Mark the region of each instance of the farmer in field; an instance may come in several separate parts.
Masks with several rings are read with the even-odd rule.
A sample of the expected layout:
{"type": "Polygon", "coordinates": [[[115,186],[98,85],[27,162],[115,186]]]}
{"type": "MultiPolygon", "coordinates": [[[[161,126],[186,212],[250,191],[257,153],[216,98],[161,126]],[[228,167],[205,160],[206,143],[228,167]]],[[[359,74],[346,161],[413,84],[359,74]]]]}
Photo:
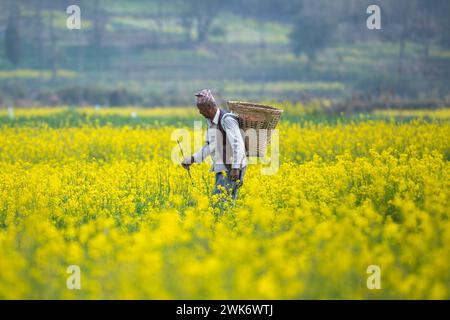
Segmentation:
{"type": "Polygon", "coordinates": [[[219,108],[210,90],[204,89],[196,94],[197,100],[197,107],[201,115],[206,118],[208,128],[207,129],[206,144],[189,158],[185,158],[181,164],[186,170],[194,163],[201,163],[209,154],[213,161],[211,171],[215,173],[215,187],[212,194],[222,194],[224,191],[231,195],[234,200],[236,200],[238,187],[242,185],[247,163],[244,142],[240,130],[237,116],[234,114],[219,108]]]}

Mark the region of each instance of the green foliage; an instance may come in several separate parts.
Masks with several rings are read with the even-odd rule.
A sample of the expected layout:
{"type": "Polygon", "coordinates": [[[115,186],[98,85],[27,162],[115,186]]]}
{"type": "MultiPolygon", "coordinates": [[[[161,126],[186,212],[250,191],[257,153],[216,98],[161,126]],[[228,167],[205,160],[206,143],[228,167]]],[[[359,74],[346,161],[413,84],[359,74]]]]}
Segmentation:
{"type": "MultiPolygon", "coordinates": [[[[383,29],[379,32],[366,30],[365,24],[367,1],[348,0],[346,4],[324,0],[278,1],[262,0],[217,2],[213,1],[118,1],[105,0],[86,2],[74,1],[82,6],[82,31],[67,30],[65,23],[66,13],[62,9],[72,1],[62,0],[58,3],[49,1],[13,2],[20,4],[20,33],[9,32],[9,52],[17,51],[13,59],[21,58],[19,70],[6,55],[0,56],[0,89],[1,101],[20,105],[86,104],[184,105],[193,103],[192,93],[203,87],[210,87],[221,100],[236,99],[257,101],[269,99],[278,100],[307,101],[317,98],[341,99],[351,97],[355,91],[373,95],[382,95],[384,90],[389,90],[399,97],[416,98],[434,96],[444,99],[450,89],[449,78],[450,52],[441,46],[448,36],[447,1],[435,0],[428,4],[422,1],[400,1],[382,4],[383,29]],[[401,59],[399,42],[403,16],[408,17],[401,59]],[[92,43],[94,31],[102,39],[101,43],[92,43]],[[429,43],[423,43],[426,32],[432,32],[429,43]],[[53,17],[53,39],[50,30],[50,17],[53,17]],[[103,20],[95,29],[96,15],[103,20]],[[401,9],[409,2],[410,10],[401,9]],[[200,42],[199,27],[204,34],[200,42]],[[428,23],[421,28],[421,20],[428,23]],[[11,40],[19,35],[21,40],[11,40]]],[[[0,5],[6,22],[10,15],[10,8],[3,1],[0,5]]],[[[6,52],[8,47],[6,41],[1,41],[0,50],[6,52]]]]}
{"type": "Polygon", "coordinates": [[[20,51],[21,41],[19,31],[19,16],[18,7],[16,3],[15,5],[11,5],[11,10],[7,26],[5,32],[5,50],[6,56],[11,63],[15,65],[18,65],[21,59],[21,49],[20,51]]]}
{"type": "Polygon", "coordinates": [[[329,22],[309,16],[302,16],[296,22],[290,37],[292,44],[293,51],[297,55],[304,53],[306,54],[311,62],[315,60],[317,52],[322,51],[325,47],[330,46],[331,33],[334,27],[329,22]]]}

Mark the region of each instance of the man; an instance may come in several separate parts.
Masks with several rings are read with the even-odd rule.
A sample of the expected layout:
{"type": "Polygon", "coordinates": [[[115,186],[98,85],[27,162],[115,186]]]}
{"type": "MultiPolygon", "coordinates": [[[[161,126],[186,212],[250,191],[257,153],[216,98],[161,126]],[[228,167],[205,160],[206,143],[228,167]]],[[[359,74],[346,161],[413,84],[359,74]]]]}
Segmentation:
{"type": "Polygon", "coordinates": [[[193,155],[189,158],[185,158],[181,164],[186,170],[194,163],[200,163],[204,160],[206,156],[210,155],[213,160],[211,171],[216,173],[215,182],[215,186],[213,194],[221,194],[224,190],[236,200],[238,187],[242,185],[247,163],[245,152],[245,145],[239,127],[238,119],[235,114],[219,109],[213,96],[210,90],[204,89],[196,94],[199,113],[206,118],[208,127],[205,145],[193,155]]]}

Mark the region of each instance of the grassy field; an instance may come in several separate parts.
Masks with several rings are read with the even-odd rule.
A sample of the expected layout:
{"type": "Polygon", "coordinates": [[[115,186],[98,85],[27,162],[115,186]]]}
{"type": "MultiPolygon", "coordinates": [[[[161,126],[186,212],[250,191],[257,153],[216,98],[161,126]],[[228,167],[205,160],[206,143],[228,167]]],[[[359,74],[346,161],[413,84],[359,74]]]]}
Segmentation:
{"type": "MultiPolygon", "coordinates": [[[[162,105],[181,105],[192,103],[193,93],[202,88],[213,88],[219,98],[265,100],[269,99],[308,100],[315,97],[334,98],[350,97],[352,92],[371,86],[376,91],[382,91],[394,87],[401,87],[403,91],[413,94],[424,95],[431,92],[448,92],[447,83],[438,85],[436,80],[425,78],[414,78],[413,74],[421,70],[414,70],[402,75],[392,74],[397,58],[396,45],[378,43],[330,48],[319,55],[316,64],[309,67],[304,56],[296,57],[291,53],[288,44],[271,43],[266,49],[262,50],[255,44],[242,45],[226,42],[219,44],[210,44],[203,49],[193,48],[179,49],[161,48],[157,49],[144,47],[133,51],[125,57],[120,54],[120,49],[111,45],[95,50],[96,54],[101,54],[101,59],[90,58],[84,62],[82,70],[79,69],[79,55],[69,55],[60,66],[57,80],[52,80],[50,69],[41,66],[37,69],[34,63],[24,63],[20,69],[0,71],[0,86],[5,89],[4,101],[8,102],[8,94],[12,92],[39,89],[43,97],[55,92],[62,98],[62,103],[85,103],[107,105],[118,103],[107,97],[111,90],[122,90],[136,97],[136,104],[149,106],[162,105]],[[229,55],[234,51],[238,51],[239,55],[229,55]]],[[[410,44],[405,59],[405,65],[414,66],[418,48],[410,44]]],[[[448,62],[448,58],[440,56],[447,51],[437,50],[431,52],[431,61],[442,61],[442,69],[448,62]]],[[[92,57],[94,53],[85,48],[82,57],[92,57]]],[[[70,52],[80,49],[69,47],[60,50],[70,52]]],[[[133,99],[126,99],[125,103],[132,103],[133,99]]]]}
{"type": "MultiPolygon", "coordinates": [[[[50,105],[71,104],[75,105],[96,104],[117,106],[128,105],[159,106],[186,105],[192,103],[193,93],[202,88],[212,88],[220,98],[235,99],[308,101],[313,98],[346,99],[359,92],[369,92],[375,96],[394,91],[399,97],[430,98],[439,97],[443,102],[449,92],[448,75],[450,51],[432,42],[426,62],[421,59],[422,47],[417,43],[406,41],[402,73],[398,73],[399,43],[394,41],[346,41],[338,39],[319,52],[313,64],[309,64],[305,54],[294,55],[289,38],[293,26],[289,21],[257,19],[226,12],[219,13],[213,21],[208,41],[201,44],[186,40],[186,32],[180,23],[180,9],[165,3],[163,12],[159,12],[156,4],[139,1],[101,1],[106,20],[101,43],[94,46],[90,44],[93,25],[91,14],[83,15],[83,26],[81,32],[67,32],[65,11],[54,7],[55,57],[56,79],[53,79],[50,46],[48,32],[42,33],[44,51],[39,58],[33,27],[24,27],[21,60],[20,65],[14,65],[0,54],[0,105],[50,105]],[[118,99],[113,96],[121,93],[125,96],[118,99]]],[[[50,28],[50,10],[44,10],[42,23],[45,29],[50,28]]],[[[32,19],[34,12],[31,8],[23,11],[24,19],[32,19]]],[[[0,50],[5,50],[4,42],[0,42],[0,50]]]]}
{"type": "Polygon", "coordinates": [[[284,106],[287,110],[280,124],[280,166],[275,175],[262,175],[264,164],[250,165],[236,207],[213,207],[217,199],[211,196],[213,178],[206,163],[192,167],[194,186],[190,184],[186,171],[170,159],[177,146],[171,135],[180,126],[191,127],[193,119],[199,119],[193,108],[54,109],[15,110],[13,120],[4,109],[0,113],[0,298],[117,298],[254,299],[342,298],[373,299],[422,298],[450,299],[450,224],[449,220],[450,178],[450,110],[387,112],[332,119],[316,117],[310,108],[284,106]],[[367,269],[371,264],[381,267],[381,289],[369,290],[366,285],[367,269]],[[81,290],[67,290],[68,265],[79,265],[81,272],[81,290]]]}

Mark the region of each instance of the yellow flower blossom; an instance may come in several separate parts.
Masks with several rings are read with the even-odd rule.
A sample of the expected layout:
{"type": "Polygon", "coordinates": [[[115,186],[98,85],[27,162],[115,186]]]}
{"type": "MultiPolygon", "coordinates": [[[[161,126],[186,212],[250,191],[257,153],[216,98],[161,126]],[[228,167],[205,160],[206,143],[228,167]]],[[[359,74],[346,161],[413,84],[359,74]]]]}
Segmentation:
{"type": "MultiPolygon", "coordinates": [[[[177,127],[169,125],[135,126],[91,123],[52,125],[44,122],[0,125],[0,298],[63,299],[281,299],[324,298],[450,299],[450,224],[449,220],[450,192],[450,128],[448,109],[433,111],[428,119],[401,122],[378,120],[329,123],[280,123],[280,168],[274,175],[261,175],[263,164],[249,165],[236,205],[213,206],[217,200],[211,194],[214,178],[206,164],[191,167],[193,186],[185,170],[171,160],[171,150],[179,148],[170,136],[177,127]],[[82,290],[68,290],[66,285],[68,265],[79,265],[81,273],[82,290]],[[381,290],[369,290],[366,285],[369,265],[381,266],[381,290]]],[[[192,109],[130,108],[77,109],[74,116],[84,116],[90,119],[113,116],[128,117],[133,111],[140,117],[190,119],[196,116],[192,109]]],[[[60,117],[67,109],[40,108],[16,111],[16,118],[60,117]]],[[[287,105],[286,112],[300,116],[307,111],[295,105],[287,105]]],[[[425,111],[411,111],[406,115],[426,118],[425,111]]],[[[375,115],[398,116],[390,110],[375,115]]]]}

